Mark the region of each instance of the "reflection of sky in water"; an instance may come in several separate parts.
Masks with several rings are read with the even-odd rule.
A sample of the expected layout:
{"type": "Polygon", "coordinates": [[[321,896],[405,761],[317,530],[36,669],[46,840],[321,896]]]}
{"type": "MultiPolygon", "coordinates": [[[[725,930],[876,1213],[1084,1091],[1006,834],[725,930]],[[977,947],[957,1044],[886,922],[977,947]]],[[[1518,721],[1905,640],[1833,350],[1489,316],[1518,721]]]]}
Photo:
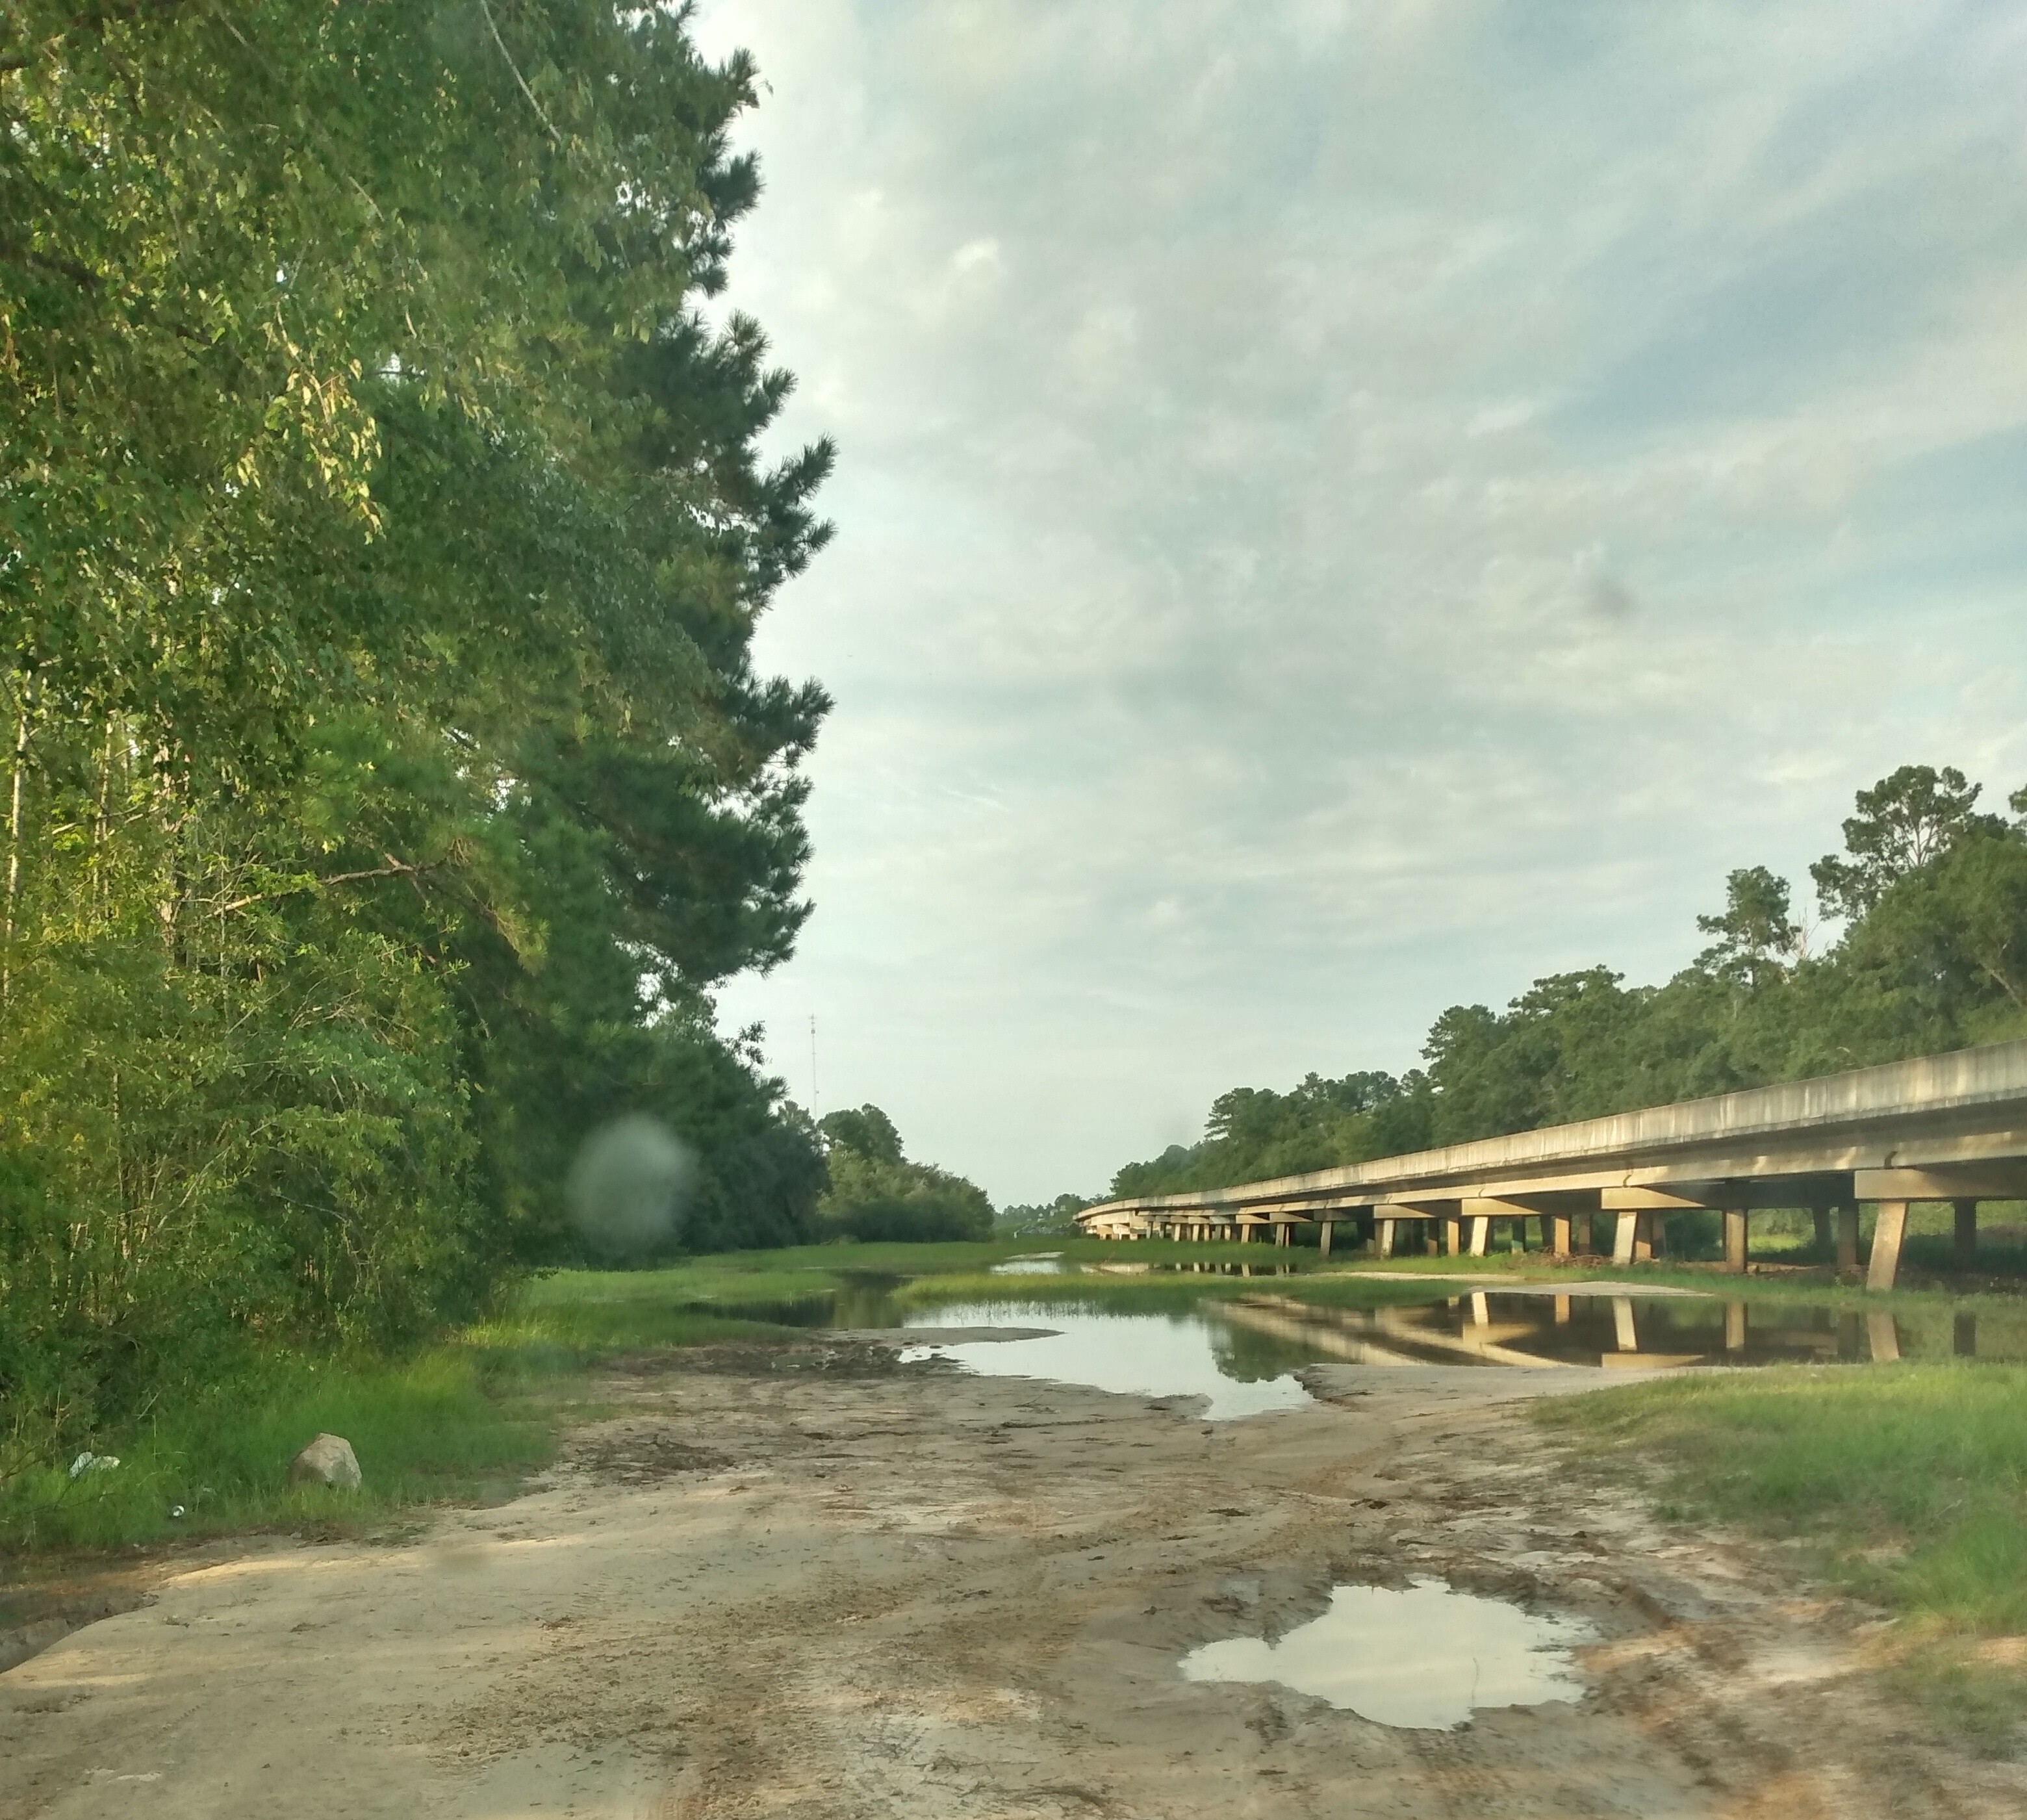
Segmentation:
{"type": "Polygon", "coordinates": [[[1182,1673],[1191,1682],[1274,1682],[1393,1726],[1443,1730],[1462,1724],[1474,1710],[1580,1698],[1584,1690],[1569,1663],[1568,1648],[1595,1634],[1581,1621],[1533,1615],[1502,1601],[1454,1592],[1439,1579],[1419,1577],[1404,1591],[1369,1586],[1338,1587],[1324,1615],[1269,1643],[1257,1637],[1234,1638],[1205,1645],[1183,1658],[1182,1673]]]}
{"type": "Polygon", "coordinates": [[[1059,1253],[1042,1253],[1017,1257],[990,1267],[989,1273],[996,1275],[1061,1274],[1066,1270],[1059,1253]]]}
{"type": "Polygon", "coordinates": [[[1201,1395],[1208,1398],[1207,1419],[1225,1419],[1302,1406],[1312,1399],[1292,1375],[1247,1382],[1229,1376],[1220,1366],[1217,1342],[1227,1341],[1224,1329],[1199,1316],[1104,1313],[1054,1306],[977,1303],[948,1305],[910,1316],[907,1326],[1045,1326],[1061,1331],[1048,1338],[947,1346],[921,1349],[959,1360],[979,1375],[1014,1376],[1082,1384],[1113,1392],[1154,1396],[1201,1395]]]}

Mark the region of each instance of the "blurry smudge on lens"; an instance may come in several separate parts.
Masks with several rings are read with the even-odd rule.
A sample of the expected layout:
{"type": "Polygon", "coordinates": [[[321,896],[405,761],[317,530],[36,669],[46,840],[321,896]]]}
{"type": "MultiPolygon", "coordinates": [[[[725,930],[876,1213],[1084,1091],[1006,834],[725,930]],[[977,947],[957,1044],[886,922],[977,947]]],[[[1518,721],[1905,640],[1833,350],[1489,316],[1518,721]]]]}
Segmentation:
{"type": "Polygon", "coordinates": [[[570,1171],[566,1189],[571,1220],[592,1251],[603,1257],[616,1260],[646,1254],[670,1242],[678,1231],[696,1168],[693,1153],[658,1119],[638,1113],[616,1119],[593,1132],[583,1143],[570,1171]]]}

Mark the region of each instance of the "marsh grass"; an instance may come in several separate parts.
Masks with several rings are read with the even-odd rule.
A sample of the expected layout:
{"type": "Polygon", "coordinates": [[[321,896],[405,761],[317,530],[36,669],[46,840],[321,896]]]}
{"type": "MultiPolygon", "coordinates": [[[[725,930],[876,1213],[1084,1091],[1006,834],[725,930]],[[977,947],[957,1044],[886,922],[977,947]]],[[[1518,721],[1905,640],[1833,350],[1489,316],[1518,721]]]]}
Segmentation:
{"type": "Polygon", "coordinates": [[[1537,1404],[1534,1419],[1595,1459],[1630,1451],[1659,1465],[1663,1513],[1690,1521],[1715,1519],[1805,1545],[1826,1579],[1895,1613],[1901,1621],[1888,1646],[1903,1688],[1973,1741],[1996,1750],[2014,1735],[2027,1678],[2010,1659],[1994,1660],[1980,1640],[2027,1634],[2027,1367],[1943,1361],[1845,1370],[1782,1369],[1685,1377],[1537,1404]]]}

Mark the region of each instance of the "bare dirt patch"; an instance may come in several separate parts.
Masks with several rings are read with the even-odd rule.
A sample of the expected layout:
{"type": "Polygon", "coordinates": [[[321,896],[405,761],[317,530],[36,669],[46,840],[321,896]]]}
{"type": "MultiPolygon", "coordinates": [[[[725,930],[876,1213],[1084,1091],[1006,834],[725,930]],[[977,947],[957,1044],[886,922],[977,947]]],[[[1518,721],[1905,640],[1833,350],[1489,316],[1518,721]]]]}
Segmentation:
{"type": "Polygon", "coordinates": [[[1571,1475],[1516,1401],[1596,1379],[1577,1372],[1315,1367],[1313,1408],[1212,1425],[1180,1405],[896,1362],[892,1347],[819,1338],[805,1347],[722,1348],[630,1364],[596,1387],[615,1418],[580,1431],[545,1484],[507,1505],[449,1515],[397,1546],[265,1545],[168,1578],[153,1605],[92,1623],[0,1678],[0,1816],[150,1814],[240,1817],[301,1808],[304,1766],[314,1764],[319,1811],[371,1815],[612,1814],[706,1820],[1309,1815],[1735,1817],[2011,1816],[2027,1809],[2021,1766],[1956,1753],[1889,1697],[1874,1655],[1874,1616],[1803,1585],[1788,1552],[1656,1522],[1637,1490],[1571,1475]],[[1342,1580],[1401,1584],[1416,1573],[1591,1620],[1601,1641],[1579,1653],[1589,1691],[1581,1702],[1485,1712],[1457,1732],[1396,1731],[1276,1686],[1185,1683],[1176,1663],[1196,1644],[1305,1622],[1342,1580]]]}

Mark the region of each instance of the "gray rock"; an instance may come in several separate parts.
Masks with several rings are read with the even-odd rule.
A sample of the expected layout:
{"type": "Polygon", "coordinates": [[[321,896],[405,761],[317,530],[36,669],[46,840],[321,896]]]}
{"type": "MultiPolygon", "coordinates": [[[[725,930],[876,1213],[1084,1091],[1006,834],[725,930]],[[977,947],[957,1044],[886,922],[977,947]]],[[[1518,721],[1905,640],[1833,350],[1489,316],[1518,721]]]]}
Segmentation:
{"type": "Polygon", "coordinates": [[[359,1490],[362,1479],[360,1469],[351,1444],[342,1437],[321,1432],[295,1456],[289,1471],[289,1482],[292,1484],[316,1482],[349,1490],[359,1490]]]}

